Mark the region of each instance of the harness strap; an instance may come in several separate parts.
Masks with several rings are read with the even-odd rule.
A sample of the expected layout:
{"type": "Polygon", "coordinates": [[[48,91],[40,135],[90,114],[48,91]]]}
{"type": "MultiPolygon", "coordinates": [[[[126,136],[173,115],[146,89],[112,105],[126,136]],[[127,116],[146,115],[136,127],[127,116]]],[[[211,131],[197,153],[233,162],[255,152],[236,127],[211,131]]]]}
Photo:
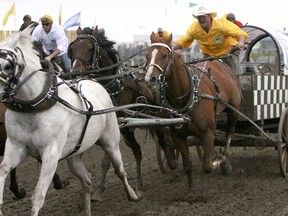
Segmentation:
{"type": "Polygon", "coordinates": [[[6,107],[15,111],[26,112],[37,112],[45,110],[54,106],[56,102],[55,100],[51,100],[52,96],[53,95],[58,93],[56,85],[57,81],[57,76],[52,72],[52,65],[50,62],[49,66],[49,70],[48,72],[40,69],[32,72],[20,83],[12,90],[10,94],[5,97],[8,97],[1,102],[5,103],[6,107]],[[20,99],[16,97],[17,90],[18,90],[34,75],[40,71],[49,73],[48,74],[48,80],[45,85],[42,92],[34,99],[29,101],[25,101],[20,99]]]}

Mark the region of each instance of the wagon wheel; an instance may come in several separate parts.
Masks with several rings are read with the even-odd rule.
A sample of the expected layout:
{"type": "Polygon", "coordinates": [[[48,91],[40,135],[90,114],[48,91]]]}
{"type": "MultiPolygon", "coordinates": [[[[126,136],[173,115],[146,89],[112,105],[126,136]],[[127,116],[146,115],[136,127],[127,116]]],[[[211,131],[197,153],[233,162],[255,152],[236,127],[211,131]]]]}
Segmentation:
{"type": "Polygon", "coordinates": [[[278,140],[282,140],[282,142],[279,142],[277,146],[278,150],[279,162],[280,167],[283,177],[287,177],[288,175],[288,108],[285,108],[281,115],[279,124],[278,133],[278,140]]]}
{"type": "MultiPolygon", "coordinates": [[[[168,173],[170,169],[167,163],[167,159],[163,148],[157,143],[156,144],[156,151],[158,164],[160,169],[163,174],[164,174],[168,173]]],[[[174,156],[173,156],[175,160],[178,160],[179,158],[179,151],[177,149],[173,148],[173,152],[174,156]]]]}

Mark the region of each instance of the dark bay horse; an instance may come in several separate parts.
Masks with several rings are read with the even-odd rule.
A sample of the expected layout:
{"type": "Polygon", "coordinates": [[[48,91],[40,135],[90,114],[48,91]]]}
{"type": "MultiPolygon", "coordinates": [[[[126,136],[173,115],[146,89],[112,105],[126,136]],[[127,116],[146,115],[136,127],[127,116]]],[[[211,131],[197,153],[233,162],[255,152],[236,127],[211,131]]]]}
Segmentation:
{"type": "Polygon", "coordinates": [[[189,150],[186,141],[188,136],[196,136],[202,141],[204,160],[203,168],[206,173],[210,173],[222,164],[224,174],[231,172],[231,166],[228,160],[228,148],[230,144],[231,138],[235,130],[235,126],[238,117],[238,113],[229,108],[229,105],[239,111],[241,99],[241,86],[239,81],[227,65],[217,60],[200,62],[197,64],[184,64],[178,51],[173,52],[170,46],[172,39],[172,33],[168,39],[161,38],[157,39],[153,31],[150,37],[151,43],[147,56],[146,74],[145,79],[153,88],[158,89],[160,102],[165,105],[189,116],[191,121],[188,124],[177,127],[171,127],[171,135],[174,142],[178,147],[182,156],[184,169],[187,175],[189,188],[192,188],[193,183],[192,176],[192,162],[189,156],[189,150]],[[228,117],[226,136],[227,140],[224,154],[215,157],[214,152],[214,134],[217,122],[216,119],[217,113],[226,112],[228,117]]]}
{"type": "MultiPolygon", "coordinates": [[[[77,31],[77,39],[70,44],[68,50],[68,55],[72,63],[72,72],[79,72],[83,73],[103,68],[108,67],[120,61],[117,50],[113,46],[115,42],[108,40],[103,29],[98,30],[98,26],[93,29],[87,27],[83,29],[79,27],[77,31]]],[[[143,80],[141,81],[131,73],[126,73],[121,70],[121,65],[95,73],[88,75],[93,78],[105,78],[99,81],[107,90],[109,92],[115,106],[137,103],[135,102],[144,103],[153,103],[153,96],[151,91],[143,80]]],[[[138,186],[141,187],[143,183],[141,172],[141,167],[142,155],[141,148],[134,135],[134,129],[132,128],[125,127],[120,129],[125,142],[132,150],[134,157],[136,161],[138,186]]],[[[169,139],[165,135],[165,133],[157,131],[156,134],[160,146],[162,147],[166,155],[168,164],[171,169],[175,168],[175,164],[170,164],[170,158],[173,157],[173,152],[165,152],[169,148],[166,148],[169,139]]],[[[125,116],[126,114],[122,112],[118,112],[117,117],[125,116]]]]}

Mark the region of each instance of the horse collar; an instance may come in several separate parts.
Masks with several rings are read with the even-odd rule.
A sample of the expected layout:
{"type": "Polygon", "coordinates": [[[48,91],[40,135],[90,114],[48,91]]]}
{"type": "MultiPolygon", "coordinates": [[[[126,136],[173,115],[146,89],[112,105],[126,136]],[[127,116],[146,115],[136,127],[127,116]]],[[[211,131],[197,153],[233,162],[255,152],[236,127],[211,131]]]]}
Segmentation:
{"type": "Polygon", "coordinates": [[[51,62],[50,65],[48,73],[48,77],[47,82],[46,82],[42,92],[34,99],[29,101],[24,101],[16,97],[16,93],[19,88],[26,83],[27,79],[28,80],[40,70],[37,70],[30,73],[22,82],[15,86],[15,88],[10,88],[10,91],[7,91],[6,96],[7,97],[2,100],[3,104],[4,102],[8,108],[14,110],[14,111],[29,112],[42,111],[47,109],[55,105],[56,104],[56,100],[52,99],[53,95],[57,94],[57,76],[59,75],[51,72],[50,71],[54,69],[51,62]]]}

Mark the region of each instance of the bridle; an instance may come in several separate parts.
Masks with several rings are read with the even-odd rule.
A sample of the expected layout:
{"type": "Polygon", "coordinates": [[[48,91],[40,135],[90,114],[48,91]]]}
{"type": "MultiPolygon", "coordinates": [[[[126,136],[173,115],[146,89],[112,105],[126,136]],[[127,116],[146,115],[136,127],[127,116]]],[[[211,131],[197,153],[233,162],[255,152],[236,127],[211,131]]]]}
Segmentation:
{"type": "MultiPolygon", "coordinates": [[[[26,65],[25,59],[22,64],[19,64],[17,55],[16,50],[15,50],[8,48],[4,48],[6,49],[0,49],[0,58],[5,60],[9,62],[9,65],[6,65],[3,69],[1,64],[0,67],[0,81],[2,81],[6,86],[6,88],[11,88],[17,84],[20,77],[26,65]]],[[[18,49],[21,53],[22,59],[24,59],[23,52],[18,47],[15,49],[18,49]]],[[[8,89],[4,89],[8,91],[10,90],[8,89]]]]}
{"type": "MultiPolygon", "coordinates": [[[[167,107],[171,109],[173,109],[180,113],[189,112],[189,110],[191,110],[194,103],[198,101],[198,99],[196,95],[198,92],[198,88],[196,93],[196,91],[194,91],[195,86],[195,84],[197,88],[199,84],[197,75],[192,76],[192,71],[190,67],[184,64],[184,66],[187,72],[189,79],[190,87],[191,87],[189,91],[177,99],[180,99],[189,94],[189,97],[187,103],[182,108],[178,109],[172,106],[167,96],[167,90],[169,90],[169,88],[168,84],[166,80],[166,75],[169,70],[170,70],[172,63],[173,65],[174,55],[173,51],[167,44],[161,43],[153,43],[149,46],[151,47],[158,46],[167,48],[169,52],[169,60],[167,64],[164,69],[162,67],[155,63],[150,63],[150,64],[146,66],[146,72],[148,71],[149,67],[154,66],[160,71],[160,74],[158,78],[158,82],[160,83],[160,104],[165,107],[167,107]],[[197,101],[193,99],[197,98],[197,101]]],[[[170,92],[172,92],[171,89],[170,92]]]]}
{"type": "MultiPolygon", "coordinates": [[[[92,58],[91,63],[89,62],[85,64],[84,64],[86,69],[86,70],[90,70],[99,69],[99,64],[97,56],[100,58],[100,51],[99,53],[100,48],[99,44],[97,40],[93,35],[85,34],[81,34],[77,36],[76,40],[71,43],[68,48],[68,53],[70,53],[72,48],[73,44],[75,44],[77,40],[86,39],[87,39],[93,43],[93,47],[94,47],[93,51],[93,55],[92,58]]],[[[84,62],[83,59],[78,59],[81,61],[84,63],[84,62]]],[[[73,63],[73,61],[76,59],[71,59],[73,63]]]]}
{"type": "MultiPolygon", "coordinates": [[[[3,82],[5,86],[4,89],[4,93],[1,102],[5,103],[7,107],[14,110],[19,111],[27,112],[43,110],[52,107],[56,102],[55,100],[50,100],[55,93],[57,93],[56,89],[57,87],[57,78],[59,74],[52,72],[47,71],[48,77],[42,91],[37,97],[33,99],[28,101],[17,98],[17,91],[33,76],[39,71],[46,72],[41,68],[35,70],[31,72],[19,83],[19,78],[21,77],[24,70],[26,66],[26,62],[22,51],[18,46],[15,50],[8,48],[0,48],[0,59],[3,59],[9,62],[3,69],[1,64],[0,67],[0,82],[3,82]],[[20,65],[18,57],[17,52],[18,50],[21,54],[22,62],[20,65]]],[[[49,64],[51,70],[53,70],[52,64],[49,64]]]]}
{"type": "Polygon", "coordinates": [[[148,71],[149,67],[154,66],[159,69],[159,70],[161,74],[159,77],[164,78],[172,63],[173,62],[174,54],[172,50],[167,44],[161,43],[153,43],[149,46],[151,47],[155,47],[158,46],[167,48],[169,52],[169,60],[165,68],[163,69],[162,67],[155,63],[150,63],[150,64],[146,66],[145,71],[146,69],[146,73],[148,71]]]}

